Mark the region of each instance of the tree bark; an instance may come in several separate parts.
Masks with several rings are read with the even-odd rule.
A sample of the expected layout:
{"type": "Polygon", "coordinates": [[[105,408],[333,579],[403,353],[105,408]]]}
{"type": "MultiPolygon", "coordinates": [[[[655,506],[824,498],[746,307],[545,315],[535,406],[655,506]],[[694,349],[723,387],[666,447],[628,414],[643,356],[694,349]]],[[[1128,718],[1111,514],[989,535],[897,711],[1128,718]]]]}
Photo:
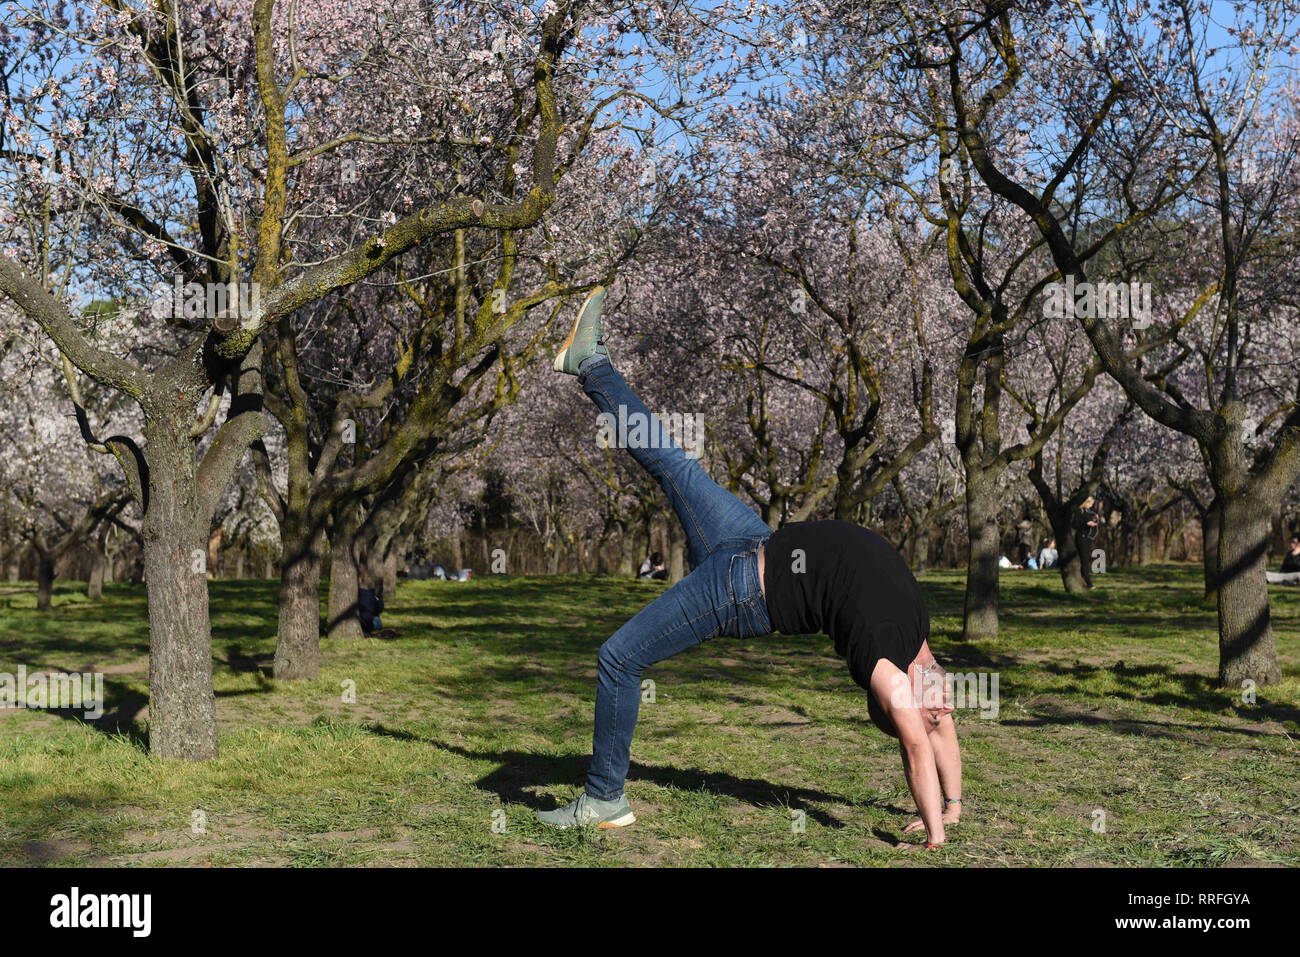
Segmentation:
{"type": "Polygon", "coordinates": [[[669,534],[670,538],[668,571],[670,583],[674,584],[682,580],[686,573],[685,565],[686,545],[685,533],[674,523],[670,523],[669,534]]]}
{"type": "Polygon", "coordinates": [[[1215,605],[1218,601],[1218,571],[1220,534],[1222,526],[1222,509],[1220,500],[1216,497],[1201,518],[1203,545],[1203,566],[1204,588],[1203,603],[1215,605]]]}
{"type": "Polygon", "coordinates": [[[283,556],[278,608],[278,629],[273,673],[277,680],[310,679],[316,677],[319,668],[320,606],[320,558],[315,535],[302,527],[300,516],[287,514],[282,528],[283,556]]]}
{"type": "Polygon", "coordinates": [[[1285,515],[1280,505],[1274,509],[1270,519],[1270,557],[1275,556],[1279,557],[1285,555],[1288,549],[1289,541],[1289,531],[1286,525],[1285,515]]]}
{"type": "Polygon", "coordinates": [[[1139,567],[1149,566],[1153,561],[1153,530],[1150,522],[1138,522],[1135,529],[1134,534],[1137,540],[1137,563],[1139,567]]]}
{"type": "Polygon", "coordinates": [[[91,540],[91,567],[87,590],[88,599],[94,601],[102,600],[104,583],[112,581],[112,557],[109,550],[109,542],[114,526],[109,522],[103,522],[98,534],[91,540]]]}
{"type": "Polygon", "coordinates": [[[448,574],[453,574],[458,573],[463,566],[463,552],[461,532],[459,527],[453,527],[451,538],[451,563],[448,569],[448,574]]]}
{"type": "Polygon", "coordinates": [[[1081,556],[1078,550],[1074,533],[1070,523],[1073,506],[1068,506],[1063,509],[1055,510],[1049,514],[1049,519],[1057,546],[1058,556],[1058,567],[1065,590],[1070,594],[1083,594],[1088,591],[1082,572],[1082,561],[1091,560],[1091,556],[1081,556]]]}
{"type": "Polygon", "coordinates": [[[177,430],[173,424],[190,420],[188,407],[146,417],[145,431],[149,456],[149,501],[142,528],[150,630],[149,707],[149,738],[151,755],[206,761],[219,753],[213,689],[209,603],[204,557],[209,516],[201,515],[193,444],[186,430],[177,430]]]}
{"type": "Polygon", "coordinates": [[[55,574],[55,559],[51,556],[42,555],[39,559],[38,570],[37,611],[49,611],[52,606],[52,593],[55,574]]]}
{"type": "Polygon", "coordinates": [[[358,614],[358,596],[359,586],[358,571],[353,550],[358,523],[355,506],[348,506],[336,515],[331,544],[332,551],[328,600],[327,634],[329,638],[346,639],[361,639],[363,635],[358,614]]]}
{"type": "Polygon", "coordinates": [[[1000,543],[996,473],[967,470],[966,513],[969,536],[969,556],[965,598],[963,641],[977,641],[997,637],[998,633],[1000,543]]]}
{"type": "Polygon", "coordinates": [[[87,598],[92,601],[98,601],[102,599],[105,576],[106,560],[102,548],[97,544],[92,547],[91,564],[87,589],[87,598]]]}
{"type": "Polygon", "coordinates": [[[386,603],[391,604],[396,599],[398,580],[397,574],[399,559],[398,552],[402,550],[395,539],[390,539],[385,550],[382,566],[383,594],[386,603]]]}
{"type": "Polygon", "coordinates": [[[217,578],[221,557],[222,543],[224,536],[224,529],[219,526],[210,533],[207,548],[207,577],[211,580],[217,578]]]}
{"type": "Polygon", "coordinates": [[[912,546],[912,562],[913,568],[917,574],[924,574],[928,569],[931,527],[927,522],[915,528],[912,546]]]}
{"type": "Polygon", "coordinates": [[[1223,496],[1222,525],[1218,543],[1217,583],[1220,642],[1219,684],[1224,687],[1238,689],[1248,680],[1258,685],[1274,684],[1282,679],[1272,630],[1267,583],[1265,576],[1269,534],[1268,521],[1272,502],[1244,493],[1232,496],[1223,496]]]}

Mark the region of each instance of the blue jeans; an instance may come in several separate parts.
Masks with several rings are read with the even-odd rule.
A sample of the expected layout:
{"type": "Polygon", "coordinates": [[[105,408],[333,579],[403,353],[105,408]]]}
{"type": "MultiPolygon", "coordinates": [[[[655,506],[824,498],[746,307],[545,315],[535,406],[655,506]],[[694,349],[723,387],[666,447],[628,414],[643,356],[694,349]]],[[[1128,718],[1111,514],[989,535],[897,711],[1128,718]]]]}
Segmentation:
{"type": "Polygon", "coordinates": [[[642,673],[651,665],[715,636],[754,637],[769,634],[773,630],[758,576],[757,552],[772,532],[745,504],[714,482],[697,462],[676,445],[619,373],[604,357],[593,356],[582,363],[579,383],[601,412],[609,413],[620,429],[639,412],[649,421],[648,439],[641,447],[633,447],[621,431],[618,440],[660,485],[685,531],[691,572],[622,626],[600,647],[592,758],[585,789],[590,796],[607,801],[621,796],[630,760],[630,748],[639,709],[642,673]]]}

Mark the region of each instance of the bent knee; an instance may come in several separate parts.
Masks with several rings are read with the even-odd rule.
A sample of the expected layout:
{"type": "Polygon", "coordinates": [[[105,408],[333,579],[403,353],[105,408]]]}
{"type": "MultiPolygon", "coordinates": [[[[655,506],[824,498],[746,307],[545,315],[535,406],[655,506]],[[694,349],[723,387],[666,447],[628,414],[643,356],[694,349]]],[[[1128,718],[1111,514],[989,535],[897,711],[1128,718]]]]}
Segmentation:
{"type": "Polygon", "coordinates": [[[616,634],[601,645],[598,652],[597,659],[599,669],[604,672],[615,674],[639,675],[644,668],[639,667],[626,653],[616,634]]]}

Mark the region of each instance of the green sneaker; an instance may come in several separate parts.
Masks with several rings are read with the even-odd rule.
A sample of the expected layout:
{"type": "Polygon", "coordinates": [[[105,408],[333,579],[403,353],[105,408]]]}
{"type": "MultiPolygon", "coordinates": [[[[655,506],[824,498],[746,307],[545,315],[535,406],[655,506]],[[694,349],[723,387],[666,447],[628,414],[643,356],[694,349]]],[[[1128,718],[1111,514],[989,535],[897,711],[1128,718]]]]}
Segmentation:
{"type": "Polygon", "coordinates": [[[554,371],[577,375],[582,361],[593,355],[602,355],[608,358],[609,354],[601,339],[601,312],[606,291],[604,287],[597,287],[587,297],[579,311],[569,335],[553,362],[554,371]]]}
{"type": "Polygon", "coordinates": [[[636,819],[625,794],[613,801],[604,801],[596,799],[583,792],[577,799],[562,807],[549,811],[538,812],[537,817],[542,823],[561,829],[594,825],[601,829],[624,827],[633,823],[636,819]]]}

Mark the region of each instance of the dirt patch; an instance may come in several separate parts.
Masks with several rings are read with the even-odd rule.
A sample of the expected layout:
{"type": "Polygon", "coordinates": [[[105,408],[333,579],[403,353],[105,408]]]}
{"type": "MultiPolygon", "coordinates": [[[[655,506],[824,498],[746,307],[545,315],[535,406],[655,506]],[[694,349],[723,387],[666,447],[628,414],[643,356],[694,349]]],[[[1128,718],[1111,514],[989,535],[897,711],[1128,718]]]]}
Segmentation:
{"type": "Polygon", "coordinates": [[[212,853],[244,848],[250,846],[247,842],[235,842],[230,843],[184,846],[139,853],[120,855],[111,860],[118,862],[128,862],[150,864],[184,861],[190,861],[212,853]]]}
{"type": "Polygon", "coordinates": [[[44,709],[11,707],[2,707],[0,711],[0,719],[11,718],[20,715],[28,715],[37,727],[42,726],[52,727],[58,725],[61,720],[58,716],[44,709]]]}
{"type": "Polygon", "coordinates": [[[86,853],[90,850],[89,846],[83,842],[73,840],[57,839],[48,839],[26,842],[22,848],[22,852],[30,862],[41,863],[54,863],[86,853]]]}
{"type": "Polygon", "coordinates": [[[105,675],[148,674],[148,659],[142,659],[134,662],[111,665],[99,665],[91,664],[83,666],[80,670],[84,672],[98,672],[105,675]]]}
{"type": "Polygon", "coordinates": [[[751,723],[759,725],[783,725],[812,726],[814,722],[804,715],[788,710],[777,707],[756,708],[758,713],[751,723]]]}

